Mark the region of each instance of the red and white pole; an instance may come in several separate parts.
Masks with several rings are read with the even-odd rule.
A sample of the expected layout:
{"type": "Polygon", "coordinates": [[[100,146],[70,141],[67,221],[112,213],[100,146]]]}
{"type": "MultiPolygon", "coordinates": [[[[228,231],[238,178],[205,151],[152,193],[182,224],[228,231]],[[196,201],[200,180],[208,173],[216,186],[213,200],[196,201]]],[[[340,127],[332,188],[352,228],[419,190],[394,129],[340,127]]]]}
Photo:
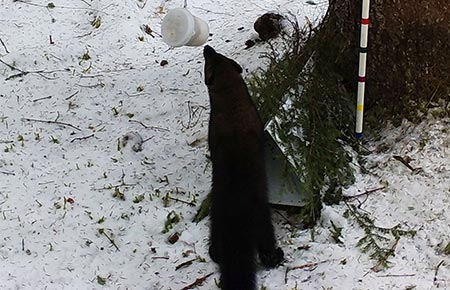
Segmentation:
{"type": "Polygon", "coordinates": [[[367,46],[368,41],[369,19],[369,14],[370,0],[363,0],[362,7],[361,27],[360,42],[359,64],[358,75],[357,103],[356,126],[356,134],[358,138],[362,138],[363,126],[364,99],[365,90],[366,74],[367,46]]]}

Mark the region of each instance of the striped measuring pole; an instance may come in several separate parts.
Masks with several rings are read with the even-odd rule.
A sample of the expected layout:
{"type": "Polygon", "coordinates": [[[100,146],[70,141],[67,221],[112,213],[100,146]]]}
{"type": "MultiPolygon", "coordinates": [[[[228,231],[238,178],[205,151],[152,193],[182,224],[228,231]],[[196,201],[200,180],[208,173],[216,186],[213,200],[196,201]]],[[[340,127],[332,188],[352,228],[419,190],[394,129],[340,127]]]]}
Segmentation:
{"type": "Polygon", "coordinates": [[[366,70],[367,50],[369,22],[369,14],[370,0],[363,0],[362,7],[361,27],[360,42],[359,64],[358,75],[357,103],[356,126],[356,134],[357,138],[362,138],[363,134],[363,123],[364,101],[365,88],[366,76],[366,70]]]}

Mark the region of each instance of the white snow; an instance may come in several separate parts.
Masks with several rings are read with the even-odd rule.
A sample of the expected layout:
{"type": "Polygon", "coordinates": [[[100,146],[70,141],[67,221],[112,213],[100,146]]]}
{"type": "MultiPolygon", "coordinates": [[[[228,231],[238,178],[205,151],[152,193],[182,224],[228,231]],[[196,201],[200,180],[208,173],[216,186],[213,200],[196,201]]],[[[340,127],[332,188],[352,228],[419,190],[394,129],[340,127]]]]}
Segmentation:
{"type": "MultiPolygon", "coordinates": [[[[0,87],[0,289],[180,289],[213,272],[198,289],[217,289],[218,269],[208,256],[208,219],[196,224],[191,222],[197,208],[186,203],[203,200],[210,188],[210,165],[207,159],[207,126],[209,110],[208,96],[203,80],[202,47],[169,49],[159,35],[161,20],[168,9],[183,6],[184,1],[89,0],[21,1],[0,0],[0,87]],[[162,233],[167,215],[174,210],[182,219],[167,233],[162,233]],[[175,267],[197,256],[205,258],[179,269],[175,267]],[[167,238],[175,232],[181,233],[179,240],[172,245],[167,238]],[[141,151],[131,149],[140,138],[144,141],[141,151]],[[169,200],[166,208],[163,199],[168,192],[172,198],[184,201],[169,200]],[[90,23],[100,16],[100,26],[96,28],[90,23]],[[144,25],[151,27],[153,37],[144,32],[144,25]],[[143,193],[145,199],[136,203],[132,201],[143,193]],[[125,201],[112,196],[123,192],[125,201]],[[124,144],[123,137],[127,135],[131,138],[124,144]],[[164,66],[159,65],[164,59],[169,63],[164,66]],[[22,70],[12,70],[5,63],[22,70]],[[81,60],[84,53],[91,59],[81,60]]],[[[387,188],[359,198],[361,209],[370,213],[380,226],[390,227],[399,223],[405,228],[417,230],[416,237],[399,239],[390,269],[379,272],[370,271],[376,263],[358,249],[355,244],[365,234],[354,221],[343,217],[345,204],[325,207],[320,224],[312,230],[298,230],[286,224],[278,214],[273,215],[278,238],[287,258],[286,265],[269,271],[260,270],[257,281],[269,289],[450,289],[449,257],[442,251],[450,241],[449,222],[450,178],[449,119],[429,118],[418,126],[406,122],[399,128],[386,128],[379,141],[367,145],[372,152],[367,158],[368,174],[357,173],[357,183],[344,192],[349,196],[382,186],[387,188]],[[415,160],[410,164],[423,170],[414,173],[391,156],[408,156],[415,160]],[[330,233],[330,221],[342,228],[342,244],[334,243],[330,233]],[[300,266],[309,263],[320,263],[316,266],[289,271],[285,278],[286,267],[300,266]]],[[[263,44],[244,51],[244,42],[253,36],[253,21],[267,10],[293,14],[301,21],[318,19],[325,12],[326,4],[312,5],[304,1],[273,0],[255,1],[189,0],[186,7],[194,14],[208,22],[212,35],[207,43],[241,63],[247,74],[263,65],[259,55],[269,48],[263,44]]]]}

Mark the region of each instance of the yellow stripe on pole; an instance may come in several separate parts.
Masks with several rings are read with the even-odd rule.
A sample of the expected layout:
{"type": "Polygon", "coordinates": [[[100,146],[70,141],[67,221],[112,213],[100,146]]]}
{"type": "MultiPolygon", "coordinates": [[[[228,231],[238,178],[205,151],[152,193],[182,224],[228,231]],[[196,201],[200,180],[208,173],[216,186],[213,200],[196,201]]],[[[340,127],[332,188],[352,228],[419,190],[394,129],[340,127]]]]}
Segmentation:
{"type": "Polygon", "coordinates": [[[365,49],[360,51],[359,59],[358,78],[357,100],[356,123],[356,129],[357,137],[362,138],[363,122],[364,99],[365,89],[366,65],[367,56],[366,52],[368,40],[369,22],[369,14],[370,0],[362,0],[362,17],[361,21],[360,42],[360,49],[365,49]]]}

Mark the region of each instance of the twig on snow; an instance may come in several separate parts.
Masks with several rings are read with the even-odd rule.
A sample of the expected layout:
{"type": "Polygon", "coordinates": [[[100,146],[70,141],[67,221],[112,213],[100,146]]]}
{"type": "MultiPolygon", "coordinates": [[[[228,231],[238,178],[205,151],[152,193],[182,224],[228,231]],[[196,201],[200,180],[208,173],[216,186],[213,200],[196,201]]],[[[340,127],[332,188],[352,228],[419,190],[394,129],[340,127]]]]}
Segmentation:
{"type": "Polygon", "coordinates": [[[410,162],[412,161],[405,159],[407,158],[404,158],[400,156],[394,155],[393,158],[398,161],[399,161],[403,164],[409,169],[413,172],[416,172],[422,169],[423,168],[415,168],[410,165],[410,162]]]}
{"type": "Polygon", "coordinates": [[[29,72],[24,71],[12,65],[5,62],[1,59],[0,58],[0,62],[7,66],[12,70],[16,70],[20,72],[20,73],[12,75],[6,78],[5,80],[9,80],[15,78],[27,75],[29,72]]]}
{"type": "Polygon", "coordinates": [[[40,70],[38,71],[27,71],[21,72],[17,74],[12,75],[6,78],[5,80],[10,80],[16,78],[22,77],[29,74],[37,74],[42,77],[48,80],[54,80],[58,78],[54,77],[50,77],[43,75],[46,74],[57,72],[64,71],[66,70],[62,70],[46,71],[40,70]]]}
{"type": "Polygon", "coordinates": [[[137,123],[141,125],[142,126],[147,129],[151,129],[165,131],[170,131],[169,129],[155,126],[149,126],[138,120],[130,119],[129,122],[137,123]]]}
{"type": "Polygon", "coordinates": [[[70,99],[79,93],[79,91],[76,91],[76,92],[70,95],[69,97],[65,98],[65,100],[69,100],[70,99]]]}
{"type": "Polygon", "coordinates": [[[80,0],[89,6],[93,6],[91,4],[84,0],[80,0]]]}
{"type": "Polygon", "coordinates": [[[389,274],[385,275],[380,275],[376,277],[413,277],[417,274],[389,274]]]}
{"type": "Polygon", "coordinates": [[[89,32],[82,35],[74,36],[77,38],[82,38],[90,35],[94,32],[92,31],[89,32]]]}
{"type": "Polygon", "coordinates": [[[6,53],[8,54],[9,52],[5,44],[1,38],[0,37],[0,42],[4,48],[6,53]]]}
{"type": "Polygon", "coordinates": [[[119,247],[116,244],[114,240],[107,235],[103,229],[99,232],[105,236],[116,249],[118,251],[120,251],[119,247]]]}
{"type": "Polygon", "coordinates": [[[202,285],[206,279],[214,274],[214,272],[212,272],[200,278],[198,278],[192,283],[187,286],[184,287],[180,290],[188,290],[198,286],[202,285]]]}
{"type": "Polygon", "coordinates": [[[197,258],[193,258],[193,259],[186,261],[176,266],[175,269],[176,271],[184,267],[186,267],[190,265],[195,261],[197,260],[197,258]]]}
{"type": "Polygon", "coordinates": [[[1,174],[12,176],[15,176],[15,173],[14,172],[0,171],[1,174]]]}
{"type": "Polygon", "coordinates": [[[12,65],[5,62],[1,59],[0,58],[0,62],[7,66],[12,70],[17,70],[23,72],[25,72],[13,66],[12,65]]]}
{"type": "Polygon", "coordinates": [[[106,85],[103,83],[96,83],[98,84],[90,85],[85,85],[77,84],[77,86],[85,88],[92,88],[103,87],[106,85]]]}
{"type": "Polygon", "coordinates": [[[327,263],[330,262],[342,260],[343,259],[329,259],[327,260],[323,260],[323,261],[307,263],[302,265],[296,266],[287,267],[285,273],[285,283],[287,283],[287,276],[290,271],[295,270],[303,269],[308,268],[314,268],[321,264],[327,263]]]}
{"type": "Polygon", "coordinates": [[[435,273],[434,277],[433,282],[435,286],[440,286],[437,284],[439,284],[437,280],[438,280],[437,278],[439,269],[441,265],[442,266],[444,264],[444,260],[441,260],[437,266],[436,265],[435,273]]]}
{"type": "Polygon", "coordinates": [[[220,15],[234,16],[231,13],[219,12],[212,11],[201,7],[196,6],[192,6],[192,8],[193,8],[204,11],[210,13],[220,15]]]}
{"type": "Polygon", "coordinates": [[[184,203],[190,206],[194,206],[196,205],[195,202],[191,201],[191,202],[186,201],[176,198],[172,197],[169,195],[166,196],[166,197],[171,200],[179,202],[184,203]]]}
{"type": "Polygon", "coordinates": [[[82,137],[78,137],[71,140],[70,143],[72,143],[76,141],[86,140],[87,139],[95,136],[94,132],[93,134],[86,136],[82,137]]]}
{"type": "MultiPolygon", "coordinates": [[[[91,8],[79,7],[61,6],[55,6],[51,8],[54,9],[58,8],[65,9],[82,10],[86,10],[101,13],[108,15],[110,15],[109,14],[103,11],[97,9],[91,8]]],[[[48,4],[47,5],[39,4],[31,2],[28,2],[24,0],[15,0],[15,2],[18,2],[32,6],[40,7],[45,8],[50,8],[48,4]]],[[[105,7],[106,8],[109,6],[105,7]]]]}
{"type": "Polygon", "coordinates": [[[33,100],[33,102],[36,102],[47,99],[51,99],[53,97],[51,96],[48,96],[39,98],[33,100]]]}
{"type": "Polygon", "coordinates": [[[194,127],[200,122],[202,115],[203,111],[205,111],[207,107],[200,105],[192,105],[190,101],[188,101],[187,100],[189,117],[188,122],[186,125],[182,122],[181,123],[184,129],[190,129],[194,127]]]}
{"type": "Polygon", "coordinates": [[[369,190],[367,190],[364,192],[356,195],[350,196],[343,196],[343,200],[350,201],[348,200],[352,200],[358,198],[362,196],[369,195],[378,191],[382,190],[386,188],[387,187],[383,186],[381,187],[369,190]]]}
{"type": "Polygon", "coordinates": [[[81,131],[83,130],[71,124],[63,122],[58,121],[46,120],[37,119],[29,118],[22,118],[23,121],[31,122],[35,122],[51,124],[55,124],[63,126],[70,127],[79,131],[81,131]]]}
{"type": "Polygon", "coordinates": [[[133,187],[139,185],[138,183],[126,183],[122,182],[122,183],[116,185],[112,185],[110,184],[105,186],[101,188],[96,188],[92,187],[93,190],[101,191],[105,190],[109,190],[117,188],[126,187],[133,187]]]}
{"type": "Polygon", "coordinates": [[[20,73],[9,76],[4,80],[8,80],[24,76],[28,74],[30,72],[20,72],[20,73]]]}
{"type": "Polygon", "coordinates": [[[133,97],[135,97],[147,95],[151,94],[148,92],[144,92],[132,94],[129,94],[129,93],[125,91],[126,92],[124,92],[126,96],[131,98],[133,97]]]}
{"type": "Polygon", "coordinates": [[[162,256],[156,256],[151,258],[154,260],[159,259],[163,259],[168,260],[169,258],[170,257],[162,256]]]}
{"type": "Polygon", "coordinates": [[[12,70],[20,71],[19,72],[19,73],[8,76],[5,80],[10,80],[15,78],[22,77],[29,74],[37,74],[42,77],[46,79],[51,80],[56,79],[54,78],[48,77],[43,74],[48,74],[58,72],[67,71],[71,71],[68,69],[63,69],[48,71],[41,70],[33,71],[25,71],[8,63],[7,63],[1,59],[0,58],[0,62],[7,66],[12,70]]]}

